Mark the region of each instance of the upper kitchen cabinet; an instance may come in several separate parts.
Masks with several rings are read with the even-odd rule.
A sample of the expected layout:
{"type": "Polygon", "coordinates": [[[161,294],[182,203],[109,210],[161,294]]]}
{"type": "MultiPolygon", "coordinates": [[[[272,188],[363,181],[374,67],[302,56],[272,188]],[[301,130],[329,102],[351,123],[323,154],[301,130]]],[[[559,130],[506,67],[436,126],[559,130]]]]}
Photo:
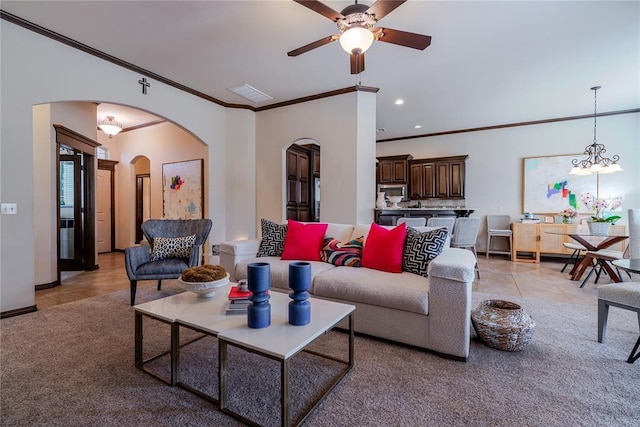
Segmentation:
{"type": "Polygon", "coordinates": [[[410,162],[410,174],[409,192],[411,199],[439,198],[458,199],[464,198],[465,176],[465,162],[468,156],[461,156],[437,158],[414,160],[410,162]]]}
{"type": "Polygon", "coordinates": [[[410,155],[400,155],[396,156],[382,157],[378,158],[377,172],[378,184],[407,184],[408,180],[408,174],[409,162],[413,157],[410,155]]]}

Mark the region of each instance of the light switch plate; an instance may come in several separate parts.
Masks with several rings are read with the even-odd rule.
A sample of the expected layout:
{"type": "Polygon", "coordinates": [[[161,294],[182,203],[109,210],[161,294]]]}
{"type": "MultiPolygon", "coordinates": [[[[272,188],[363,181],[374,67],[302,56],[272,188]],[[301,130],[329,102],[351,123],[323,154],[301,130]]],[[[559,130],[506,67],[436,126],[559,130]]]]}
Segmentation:
{"type": "Polygon", "coordinates": [[[2,203],[1,206],[1,214],[6,215],[13,215],[17,214],[17,204],[15,203],[2,203]]]}

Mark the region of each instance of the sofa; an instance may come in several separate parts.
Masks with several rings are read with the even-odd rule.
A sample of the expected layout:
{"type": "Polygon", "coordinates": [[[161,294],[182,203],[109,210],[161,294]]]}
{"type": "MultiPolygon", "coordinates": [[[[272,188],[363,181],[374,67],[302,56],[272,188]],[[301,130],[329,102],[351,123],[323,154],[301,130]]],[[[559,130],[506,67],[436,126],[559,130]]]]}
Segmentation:
{"type": "MultiPolygon", "coordinates": [[[[364,267],[337,266],[323,261],[311,261],[312,283],[309,292],[315,297],[355,305],[354,332],[418,347],[449,358],[466,361],[469,353],[472,284],[475,277],[476,258],[471,251],[449,247],[449,240],[447,236],[445,248],[428,263],[428,277],[405,271],[395,273],[364,267]]],[[[247,279],[247,265],[254,262],[268,262],[271,269],[271,287],[273,291],[288,292],[288,265],[293,260],[284,260],[277,256],[256,257],[262,239],[246,239],[221,243],[220,263],[231,275],[232,280],[247,279]]],[[[365,249],[370,225],[330,224],[326,228],[326,236],[345,242],[363,236],[365,249]]],[[[438,227],[414,227],[418,232],[427,232],[438,227]]]]}

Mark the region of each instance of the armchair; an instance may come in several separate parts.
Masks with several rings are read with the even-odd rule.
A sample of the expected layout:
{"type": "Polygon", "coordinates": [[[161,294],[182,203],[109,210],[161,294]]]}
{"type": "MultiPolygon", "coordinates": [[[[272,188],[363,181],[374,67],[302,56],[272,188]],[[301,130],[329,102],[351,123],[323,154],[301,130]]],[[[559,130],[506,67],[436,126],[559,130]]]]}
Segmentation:
{"type": "Polygon", "coordinates": [[[134,305],[138,280],[158,280],[157,289],[161,290],[161,279],[177,279],[185,269],[199,265],[202,257],[202,247],[210,232],[213,223],[210,219],[192,220],[164,220],[152,219],[145,221],[142,225],[142,231],[150,246],[133,246],[125,249],[125,264],[128,277],[130,281],[130,305],[134,305]]]}

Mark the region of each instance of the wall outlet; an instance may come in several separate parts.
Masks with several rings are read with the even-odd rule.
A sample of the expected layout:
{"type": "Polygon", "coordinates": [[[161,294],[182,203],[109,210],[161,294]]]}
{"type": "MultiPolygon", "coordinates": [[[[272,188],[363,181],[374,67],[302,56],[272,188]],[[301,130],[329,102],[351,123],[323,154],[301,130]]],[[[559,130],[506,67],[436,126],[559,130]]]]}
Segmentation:
{"type": "Polygon", "coordinates": [[[212,255],[219,255],[220,253],[220,244],[213,244],[212,247],[212,255]]]}
{"type": "Polygon", "coordinates": [[[1,214],[6,215],[13,215],[17,214],[17,204],[15,203],[2,203],[1,206],[1,214]]]}

